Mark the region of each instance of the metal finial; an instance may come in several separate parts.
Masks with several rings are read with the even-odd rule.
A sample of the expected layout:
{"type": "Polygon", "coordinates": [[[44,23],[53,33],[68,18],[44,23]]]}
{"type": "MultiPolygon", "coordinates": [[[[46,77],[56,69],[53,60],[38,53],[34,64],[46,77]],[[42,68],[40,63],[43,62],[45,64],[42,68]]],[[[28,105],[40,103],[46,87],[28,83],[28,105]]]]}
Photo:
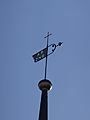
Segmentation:
{"type": "Polygon", "coordinates": [[[48,45],[49,41],[49,36],[52,35],[52,34],[48,32],[47,35],[48,36],[43,37],[47,39],[47,43],[45,48],[40,51],[32,56],[34,60],[34,62],[37,62],[44,58],[46,58],[45,65],[45,74],[44,79],[46,79],[47,71],[47,66],[48,56],[52,54],[56,49],[58,46],[61,46],[63,42],[59,42],[58,44],[52,44],[48,45]],[[50,53],[48,53],[49,46],[50,47],[52,47],[52,49],[50,53]]]}

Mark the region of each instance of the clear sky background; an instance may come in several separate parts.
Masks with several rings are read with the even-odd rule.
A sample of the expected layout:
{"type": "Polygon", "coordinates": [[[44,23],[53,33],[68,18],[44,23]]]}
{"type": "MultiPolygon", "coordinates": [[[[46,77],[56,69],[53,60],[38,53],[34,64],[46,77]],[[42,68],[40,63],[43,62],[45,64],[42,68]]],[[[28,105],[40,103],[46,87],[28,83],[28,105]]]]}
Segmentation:
{"type": "Polygon", "coordinates": [[[40,50],[45,47],[46,41],[44,38],[48,31],[52,33],[52,36],[50,36],[49,44],[53,43],[57,44],[60,40],[64,42],[62,47],[58,48],[53,55],[49,56],[48,63],[48,71],[47,78],[52,81],[53,85],[53,89],[49,93],[49,120],[90,120],[90,1],[88,0],[0,0],[0,120],[38,120],[39,109],[40,99],[40,92],[37,85],[39,81],[44,78],[44,65],[45,59],[37,63],[33,63],[32,55],[40,50]]]}

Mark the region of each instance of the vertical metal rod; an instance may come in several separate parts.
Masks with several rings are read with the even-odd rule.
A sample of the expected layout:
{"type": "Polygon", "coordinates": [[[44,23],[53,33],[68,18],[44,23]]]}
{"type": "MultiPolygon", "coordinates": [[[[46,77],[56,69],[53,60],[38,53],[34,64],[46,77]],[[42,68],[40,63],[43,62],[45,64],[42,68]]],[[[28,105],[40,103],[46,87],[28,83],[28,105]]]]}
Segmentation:
{"type": "Polygon", "coordinates": [[[48,32],[46,37],[47,39],[47,47],[46,45],[47,51],[46,57],[45,68],[45,78],[46,80],[47,70],[47,64],[48,52],[48,46],[49,36],[49,32],[48,32]]]}

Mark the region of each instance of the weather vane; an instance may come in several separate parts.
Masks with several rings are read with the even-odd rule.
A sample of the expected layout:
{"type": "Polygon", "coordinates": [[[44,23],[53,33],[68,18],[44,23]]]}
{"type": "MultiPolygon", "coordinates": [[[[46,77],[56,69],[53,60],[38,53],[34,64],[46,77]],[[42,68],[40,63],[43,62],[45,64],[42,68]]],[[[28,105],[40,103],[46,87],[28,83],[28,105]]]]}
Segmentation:
{"type": "Polygon", "coordinates": [[[47,39],[47,42],[46,47],[32,56],[34,60],[34,62],[37,62],[45,58],[46,58],[45,65],[45,75],[44,79],[46,79],[47,71],[47,64],[48,56],[52,54],[55,50],[57,47],[57,46],[61,46],[63,42],[59,42],[56,46],[56,44],[52,44],[48,45],[49,41],[49,36],[52,35],[52,34],[48,32],[47,35],[48,36],[43,37],[47,39]],[[52,47],[52,49],[50,53],[48,53],[48,48],[51,47],[52,47]]]}

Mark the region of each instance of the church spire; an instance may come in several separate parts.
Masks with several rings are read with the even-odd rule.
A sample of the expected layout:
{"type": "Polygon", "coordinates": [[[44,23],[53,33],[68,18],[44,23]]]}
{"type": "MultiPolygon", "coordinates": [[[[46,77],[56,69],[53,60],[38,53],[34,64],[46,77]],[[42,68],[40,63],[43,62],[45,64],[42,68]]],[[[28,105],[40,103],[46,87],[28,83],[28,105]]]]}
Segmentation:
{"type": "Polygon", "coordinates": [[[41,91],[41,100],[39,114],[39,119],[37,120],[48,120],[48,92],[52,87],[52,83],[48,80],[46,79],[47,71],[47,66],[48,56],[52,54],[55,50],[57,47],[57,46],[61,46],[63,42],[59,42],[56,46],[56,44],[52,44],[48,45],[49,40],[49,36],[52,35],[52,34],[48,32],[47,35],[48,36],[43,37],[47,39],[47,43],[46,48],[43,49],[37,53],[32,56],[34,60],[34,62],[37,62],[44,58],[46,58],[45,63],[45,74],[44,79],[39,82],[38,85],[38,86],[41,91]],[[49,46],[50,47],[52,47],[52,49],[50,53],[48,53],[49,46]]]}

